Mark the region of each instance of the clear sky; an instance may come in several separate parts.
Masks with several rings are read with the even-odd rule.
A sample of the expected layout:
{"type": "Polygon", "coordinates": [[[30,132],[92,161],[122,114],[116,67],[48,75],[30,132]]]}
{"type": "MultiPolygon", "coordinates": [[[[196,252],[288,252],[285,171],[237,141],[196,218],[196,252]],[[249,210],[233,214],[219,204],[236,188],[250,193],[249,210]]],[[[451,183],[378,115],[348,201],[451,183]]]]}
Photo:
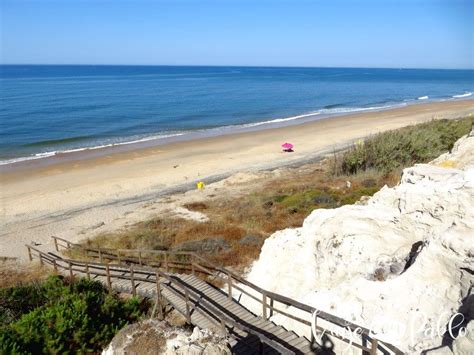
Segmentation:
{"type": "Polygon", "coordinates": [[[474,0],[1,0],[1,63],[52,64],[137,64],[204,65],[294,66],[429,68],[474,68],[474,0]]]}

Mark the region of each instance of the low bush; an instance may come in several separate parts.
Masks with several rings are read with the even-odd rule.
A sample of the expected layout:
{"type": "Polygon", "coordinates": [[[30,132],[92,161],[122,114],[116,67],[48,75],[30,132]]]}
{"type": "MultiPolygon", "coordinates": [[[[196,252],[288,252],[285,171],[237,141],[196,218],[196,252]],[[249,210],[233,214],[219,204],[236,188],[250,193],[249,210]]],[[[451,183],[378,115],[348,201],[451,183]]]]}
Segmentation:
{"type": "Polygon", "coordinates": [[[134,297],[123,301],[115,295],[111,294],[98,282],[82,279],[72,283],[60,276],[50,276],[46,282],[38,285],[24,285],[0,290],[1,317],[0,332],[0,354],[73,353],[91,353],[100,351],[108,344],[119,329],[131,322],[137,321],[146,310],[148,305],[134,297]]]}
{"type": "Polygon", "coordinates": [[[334,174],[339,175],[343,174],[352,175],[371,169],[387,174],[397,169],[419,163],[427,162],[450,150],[458,139],[469,132],[474,121],[472,117],[455,120],[436,120],[397,130],[380,133],[365,140],[357,142],[348,150],[340,155],[335,155],[331,164],[334,174]]]}

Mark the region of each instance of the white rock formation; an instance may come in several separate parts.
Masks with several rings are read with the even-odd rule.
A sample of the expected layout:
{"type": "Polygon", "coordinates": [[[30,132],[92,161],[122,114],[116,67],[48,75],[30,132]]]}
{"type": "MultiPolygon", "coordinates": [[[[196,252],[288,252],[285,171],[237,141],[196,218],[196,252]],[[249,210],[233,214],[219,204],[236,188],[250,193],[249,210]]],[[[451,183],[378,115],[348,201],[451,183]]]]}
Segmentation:
{"type": "Polygon", "coordinates": [[[129,325],[121,330],[113,339],[107,348],[103,350],[102,355],[123,355],[127,354],[154,355],[162,354],[167,355],[177,354],[182,355],[230,355],[231,351],[226,338],[217,335],[205,330],[201,330],[197,327],[191,332],[184,328],[171,326],[167,322],[150,319],[149,320],[129,325]]]}
{"type": "MultiPolygon", "coordinates": [[[[390,342],[408,353],[414,353],[452,343],[444,332],[450,318],[462,307],[473,307],[474,263],[474,137],[464,137],[454,147],[452,153],[444,155],[429,164],[420,164],[404,170],[401,183],[393,188],[384,187],[363,206],[359,205],[344,206],[336,209],[317,209],[306,218],[301,228],[278,231],[266,240],[259,257],[250,270],[247,279],[265,289],[291,297],[375,331],[380,339],[390,342]],[[465,303],[470,299],[470,306],[465,303]]],[[[473,353],[472,342],[474,334],[467,334],[464,339],[458,339],[448,348],[460,354],[473,353]]],[[[307,328],[280,316],[273,316],[274,321],[301,334],[308,335],[307,328]]],[[[241,300],[257,313],[261,313],[261,305],[242,294],[241,300]]],[[[474,328],[471,321],[468,333],[474,328]]]]}

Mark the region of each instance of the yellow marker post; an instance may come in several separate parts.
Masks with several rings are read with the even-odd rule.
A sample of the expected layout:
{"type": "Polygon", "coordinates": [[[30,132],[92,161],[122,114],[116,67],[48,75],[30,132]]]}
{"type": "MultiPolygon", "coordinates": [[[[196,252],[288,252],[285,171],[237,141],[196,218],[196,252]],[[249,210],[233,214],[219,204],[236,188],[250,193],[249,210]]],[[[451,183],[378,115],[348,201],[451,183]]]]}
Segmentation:
{"type": "Polygon", "coordinates": [[[203,190],[205,186],[204,182],[200,181],[198,182],[197,183],[197,188],[201,190],[202,188],[203,190]]]}

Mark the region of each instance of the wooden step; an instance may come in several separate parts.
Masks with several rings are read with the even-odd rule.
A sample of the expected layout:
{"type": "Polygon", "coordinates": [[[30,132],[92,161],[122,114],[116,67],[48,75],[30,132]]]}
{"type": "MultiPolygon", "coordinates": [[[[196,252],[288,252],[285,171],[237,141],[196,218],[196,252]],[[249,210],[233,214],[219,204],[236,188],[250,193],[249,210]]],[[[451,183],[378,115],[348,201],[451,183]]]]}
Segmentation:
{"type": "MultiPolygon", "coordinates": [[[[224,291],[214,287],[205,281],[191,274],[169,274],[175,282],[171,282],[164,277],[159,280],[161,292],[165,302],[170,305],[184,316],[188,316],[185,298],[185,289],[189,291],[189,299],[190,323],[203,329],[209,329],[216,332],[222,331],[222,326],[219,318],[224,314],[227,329],[230,329],[232,351],[237,354],[260,354],[263,349],[263,354],[279,354],[276,350],[267,344],[262,343],[259,335],[272,340],[284,346],[302,353],[311,353],[311,344],[307,339],[285,329],[252,313],[234,299],[230,299],[224,291]],[[250,333],[240,328],[239,324],[252,329],[250,333]],[[208,303],[213,306],[208,308],[203,305],[208,303]],[[232,322],[227,321],[232,318],[232,322]]],[[[111,265],[110,279],[112,287],[116,292],[133,293],[130,269],[111,265]]],[[[155,298],[157,293],[156,276],[153,272],[147,273],[140,273],[134,277],[149,278],[150,281],[134,281],[136,294],[146,297],[155,298]]],[[[99,270],[90,268],[91,279],[101,282],[107,288],[107,277],[93,274],[99,270]]],[[[77,261],[76,269],[84,270],[76,272],[75,277],[86,277],[85,264],[77,261]]],[[[64,275],[69,276],[69,270],[61,270],[64,275]]],[[[102,268],[101,272],[106,272],[102,268]]]]}

